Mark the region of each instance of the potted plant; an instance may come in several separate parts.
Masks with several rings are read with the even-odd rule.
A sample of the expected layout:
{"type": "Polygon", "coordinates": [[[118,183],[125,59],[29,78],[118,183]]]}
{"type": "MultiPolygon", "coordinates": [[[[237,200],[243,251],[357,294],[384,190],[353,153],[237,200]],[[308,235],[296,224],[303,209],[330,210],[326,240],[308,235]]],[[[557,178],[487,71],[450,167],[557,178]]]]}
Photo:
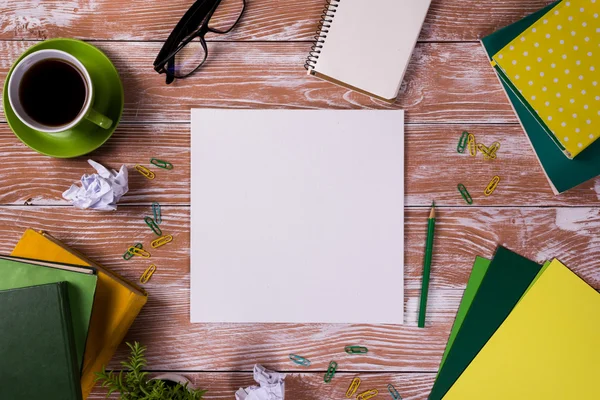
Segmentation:
{"type": "Polygon", "coordinates": [[[127,400],[201,400],[206,391],[193,388],[189,385],[190,381],[186,378],[182,376],[174,374],[166,374],[150,379],[148,377],[148,372],[141,371],[147,364],[144,354],[146,350],[146,346],[141,346],[138,342],[134,342],[134,344],[126,343],[131,350],[129,361],[120,363],[129,371],[121,371],[117,374],[112,371],[107,372],[104,365],[102,372],[96,373],[97,376],[96,381],[101,381],[101,386],[108,389],[107,397],[116,392],[120,393],[120,399],[127,400]]]}

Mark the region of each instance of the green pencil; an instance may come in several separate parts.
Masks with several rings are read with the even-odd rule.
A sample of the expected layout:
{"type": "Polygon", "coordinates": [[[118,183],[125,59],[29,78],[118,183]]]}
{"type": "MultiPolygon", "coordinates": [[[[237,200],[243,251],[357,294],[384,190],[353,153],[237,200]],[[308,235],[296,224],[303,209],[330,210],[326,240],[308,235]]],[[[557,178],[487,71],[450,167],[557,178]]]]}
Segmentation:
{"type": "Polygon", "coordinates": [[[428,229],[425,252],[424,259],[423,270],[422,287],[421,292],[418,325],[422,329],[425,325],[425,320],[427,301],[429,284],[430,274],[430,270],[432,258],[435,223],[435,201],[432,205],[428,221],[428,229]]]}

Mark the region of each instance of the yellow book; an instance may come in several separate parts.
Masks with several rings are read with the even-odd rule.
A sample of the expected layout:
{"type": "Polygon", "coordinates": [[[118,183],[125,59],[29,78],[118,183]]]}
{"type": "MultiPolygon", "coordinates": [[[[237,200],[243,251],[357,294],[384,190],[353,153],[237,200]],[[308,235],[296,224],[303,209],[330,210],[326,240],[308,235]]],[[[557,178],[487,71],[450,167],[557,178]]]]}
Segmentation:
{"type": "Polygon", "coordinates": [[[515,93],[532,113],[564,150],[568,158],[573,158],[595,141],[600,135],[600,1],[592,0],[564,0],[505,47],[493,56],[493,64],[497,65],[516,89],[515,93]]]}
{"type": "Polygon", "coordinates": [[[90,394],[95,382],[95,372],[101,371],[103,365],[108,364],[125,335],[147,300],[147,295],[144,290],[113,272],[91,261],[84,256],[70,249],[59,241],[48,234],[28,229],[16,246],[11,254],[12,256],[84,266],[90,266],[97,269],[98,280],[85,351],[81,383],[84,400],[90,394]]]}
{"type": "Polygon", "coordinates": [[[597,382],[600,365],[600,347],[597,342],[600,337],[600,294],[557,260],[553,260],[529,289],[504,322],[443,398],[445,400],[501,400],[512,399],[535,400],[562,399],[593,400],[600,399],[600,386],[597,382]]]}

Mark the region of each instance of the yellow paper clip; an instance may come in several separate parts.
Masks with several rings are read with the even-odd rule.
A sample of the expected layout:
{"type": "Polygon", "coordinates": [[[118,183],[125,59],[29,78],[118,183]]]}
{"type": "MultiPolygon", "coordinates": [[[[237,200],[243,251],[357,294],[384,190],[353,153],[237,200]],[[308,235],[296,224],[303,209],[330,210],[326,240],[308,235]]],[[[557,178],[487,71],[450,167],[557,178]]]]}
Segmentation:
{"type": "Polygon", "coordinates": [[[498,176],[494,176],[493,178],[487,186],[484,192],[484,193],[486,196],[490,196],[496,189],[500,181],[500,177],[498,176]]]}
{"type": "Polygon", "coordinates": [[[131,253],[138,256],[145,258],[150,258],[151,256],[151,254],[145,250],[141,248],[133,247],[131,247],[127,250],[131,253]]]}
{"type": "Polygon", "coordinates": [[[137,164],[136,166],[135,164],[135,169],[141,174],[147,178],[151,180],[155,178],[155,176],[154,172],[153,172],[147,168],[141,165],[137,164]]]}
{"type": "Polygon", "coordinates": [[[140,283],[145,284],[149,281],[156,270],[157,269],[156,265],[152,264],[143,272],[143,273],[139,279],[140,283]]]}
{"type": "Polygon", "coordinates": [[[165,235],[151,242],[151,247],[153,248],[157,248],[171,242],[173,239],[174,238],[170,235],[165,235]]]}
{"type": "Polygon", "coordinates": [[[354,394],[355,394],[359,387],[361,382],[360,378],[356,377],[352,380],[352,381],[346,393],[346,397],[348,398],[352,398],[354,394]]]}
{"type": "Polygon", "coordinates": [[[495,159],[497,158],[496,154],[497,152],[500,148],[500,144],[499,142],[495,142],[488,148],[490,156],[491,159],[495,159]]]}
{"type": "Polygon", "coordinates": [[[477,146],[480,152],[484,154],[484,159],[487,160],[493,160],[497,158],[496,153],[499,148],[500,148],[500,144],[498,142],[494,142],[490,147],[486,147],[486,146],[480,143],[477,146]]]}
{"type": "Polygon", "coordinates": [[[473,134],[469,133],[468,138],[468,144],[469,152],[471,156],[476,156],[477,154],[477,146],[476,142],[475,137],[473,134]]]}
{"type": "Polygon", "coordinates": [[[372,389],[362,393],[357,396],[357,400],[367,400],[372,398],[378,395],[378,390],[376,389],[372,389]]]}

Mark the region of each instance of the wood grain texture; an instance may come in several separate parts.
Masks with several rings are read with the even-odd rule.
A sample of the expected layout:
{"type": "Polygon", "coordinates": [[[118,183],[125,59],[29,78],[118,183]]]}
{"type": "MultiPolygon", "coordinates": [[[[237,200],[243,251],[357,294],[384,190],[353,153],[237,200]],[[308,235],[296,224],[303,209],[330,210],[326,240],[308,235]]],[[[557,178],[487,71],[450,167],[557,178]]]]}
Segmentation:
{"type": "MultiPolygon", "coordinates": [[[[600,198],[600,177],[560,196],[554,196],[536,157],[519,125],[408,125],[406,131],[406,206],[427,206],[434,198],[437,204],[445,206],[459,206],[466,205],[456,189],[458,183],[464,183],[475,200],[475,206],[596,206],[600,198]],[[490,162],[479,156],[475,158],[455,152],[458,139],[464,130],[474,133],[479,141],[488,144],[498,140],[502,145],[497,160],[490,162]],[[491,197],[483,196],[483,190],[495,174],[502,178],[500,186],[491,197]]],[[[151,203],[156,200],[163,204],[190,204],[190,125],[183,124],[121,125],[111,139],[100,149],[87,156],[71,160],[54,159],[33,152],[20,143],[6,125],[0,125],[0,164],[3,168],[0,177],[0,204],[21,205],[68,205],[62,198],[62,192],[79,179],[82,174],[95,172],[86,162],[89,157],[117,170],[123,163],[130,167],[130,191],[122,200],[123,204],[151,203]],[[153,168],[158,177],[150,182],[132,169],[136,163],[147,165],[152,157],[168,160],[176,166],[171,172],[153,168]],[[53,171],[51,180],[41,176],[40,171],[53,171]]]]}
{"type": "MultiPolygon", "coordinates": [[[[141,0],[122,2],[111,0],[87,0],[51,1],[23,0],[19,1],[1,0],[0,7],[3,11],[0,15],[0,39],[37,40],[55,37],[72,37],[88,40],[103,40],[164,41],[193,2],[186,0],[175,0],[167,2],[148,2],[141,0]]],[[[434,0],[426,19],[420,40],[427,41],[474,41],[549,4],[551,0],[505,0],[483,7],[480,0],[434,0]]],[[[210,40],[263,41],[312,41],[324,5],[326,0],[247,0],[247,10],[239,25],[230,34],[209,36],[210,40]]],[[[376,28],[368,26],[369,34],[376,35],[376,28]]]]}
{"type": "MultiPolygon", "coordinates": [[[[323,373],[291,373],[286,376],[286,400],[322,400],[345,399],[345,394],[353,378],[358,376],[361,380],[361,385],[357,393],[371,389],[376,389],[380,392],[377,398],[391,398],[388,393],[387,385],[392,383],[404,400],[426,400],[433,383],[435,375],[431,373],[381,373],[355,374],[339,372],[329,384],[323,383],[323,373]]],[[[205,400],[234,400],[234,394],[240,387],[244,388],[256,384],[252,378],[252,372],[233,372],[229,373],[181,373],[187,377],[199,388],[208,389],[205,400]]],[[[97,386],[88,400],[100,400],[105,398],[105,391],[97,386]]],[[[340,364],[340,370],[343,371],[343,364],[340,364]]],[[[117,399],[117,396],[112,396],[111,399],[117,399]]]]}
{"type": "MultiPolygon", "coordinates": [[[[386,384],[393,383],[405,399],[426,400],[476,254],[490,258],[499,243],[539,262],[557,256],[596,289],[600,289],[600,178],[559,196],[553,196],[544,175],[477,40],[549,4],[551,0],[502,0],[487,5],[478,0],[433,0],[397,102],[392,106],[305,75],[303,65],[325,0],[248,0],[248,11],[237,28],[229,35],[209,35],[209,59],[205,67],[191,78],[167,86],[151,65],[165,38],[192,2],[188,0],[161,2],[102,0],[0,0],[0,81],[4,81],[11,64],[25,49],[44,38],[69,37],[91,40],[113,60],[123,80],[126,96],[124,122],[108,143],[89,157],[115,168],[124,164],[148,163],[150,157],[159,156],[174,163],[174,171],[155,170],[158,178],[150,182],[132,170],[129,193],[116,213],[82,211],[66,205],[60,194],[83,174],[92,172],[84,156],[73,160],[56,160],[34,153],[16,139],[0,115],[0,249],[0,253],[9,253],[26,228],[44,229],[91,258],[134,280],[149,264],[138,257],[126,262],[121,257],[127,246],[139,241],[147,244],[155,237],[143,222],[153,200],[163,203],[163,231],[174,235],[174,242],[152,252],[158,270],[146,287],[151,297],[125,339],[147,344],[150,371],[183,371],[199,386],[209,389],[208,399],[232,399],[236,389],[253,384],[251,371],[255,362],[288,373],[286,399],[291,400],[341,399],[355,373],[363,379],[364,388],[378,387],[387,398],[386,384]],[[189,164],[189,111],[191,107],[216,108],[373,109],[405,109],[407,113],[406,164],[405,299],[399,299],[398,312],[405,312],[405,326],[332,324],[189,324],[189,164]],[[426,329],[416,328],[428,205],[434,197],[439,206],[426,329]],[[468,130],[485,143],[502,142],[498,160],[492,163],[455,153],[461,131],[468,130]],[[332,358],[340,363],[340,372],[329,386],[323,383],[323,372],[332,358]],[[371,350],[365,356],[349,356],[342,352],[344,345],[361,343],[371,350]],[[503,179],[497,191],[488,199],[480,192],[496,173],[503,179]],[[476,202],[468,208],[456,191],[457,182],[467,185],[476,202]],[[307,369],[293,365],[287,357],[292,351],[310,358],[313,364],[307,369]]],[[[109,367],[116,369],[128,353],[122,344],[109,367]]],[[[377,295],[377,281],[364,283],[368,295],[377,295]]],[[[104,399],[105,392],[97,387],[90,399],[104,399]]],[[[377,31],[369,26],[365,33],[376,39],[377,31]]]]}
{"type": "MultiPolygon", "coordinates": [[[[391,106],[383,102],[307,75],[303,65],[310,47],[309,43],[209,43],[209,58],[206,64],[192,77],[166,85],[162,76],[152,69],[154,57],[160,48],[160,44],[143,42],[97,42],[93,43],[107,53],[118,69],[125,87],[125,101],[124,122],[160,122],[189,121],[191,107],[210,108],[300,108],[305,109],[332,108],[336,109],[385,108],[406,109],[407,123],[517,123],[514,114],[481,46],[477,43],[432,43],[418,45],[407,71],[397,102],[391,106]]],[[[5,54],[0,60],[0,80],[4,81],[11,64],[23,51],[35,42],[0,42],[0,53],[5,54]]]]}
{"type": "MultiPolygon", "coordinates": [[[[405,326],[332,324],[190,324],[189,316],[189,207],[169,206],[163,210],[163,231],[174,235],[174,243],[152,251],[152,262],[158,266],[158,271],[146,286],[151,297],[127,336],[128,341],[138,340],[148,345],[148,360],[154,370],[233,371],[250,371],[254,363],[259,362],[281,370],[294,370],[287,359],[289,352],[308,356],[313,363],[309,370],[323,371],[333,355],[340,354],[340,360],[353,361],[343,368],[356,371],[431,372],[436,370],[475,256],[491,257],[497,245],[502,244],[538,262],[557,256],[595,288],[600,288],[600,273],[597,262],[600,256],[600,208],[439,208],[427,318],[427,329],[418,329],[416,323],[426,226],[427,209],[408,209],[406,217],[405,285],[406,293],[402,307],[399,298],[398,311],[404,308],[405,326]],[[366,356],[349,357],[341,353],[344,345],[360,343],[371,350],[366,356]]],[[[150,211],[150,206],[126,207],[115,213],[87,212],[67,207],[16,207],[3,207],[0,216],[0,233],[5,239],[0,245],[0,252],[8,253],[26,227],[45,229],[78,250],[129,278],[136,279],[147,266],[147,260],[136,258],[125,262],[121,256],[127,246],[138,241],[146,244],[155,237],[142,221],[150,211]]],[[[365,291],[376,296],[377,281],[365,283],[365,291]]],[[[126,356],[123,345],[110,366],[118,367],[117,361],[126,356]]]]}

